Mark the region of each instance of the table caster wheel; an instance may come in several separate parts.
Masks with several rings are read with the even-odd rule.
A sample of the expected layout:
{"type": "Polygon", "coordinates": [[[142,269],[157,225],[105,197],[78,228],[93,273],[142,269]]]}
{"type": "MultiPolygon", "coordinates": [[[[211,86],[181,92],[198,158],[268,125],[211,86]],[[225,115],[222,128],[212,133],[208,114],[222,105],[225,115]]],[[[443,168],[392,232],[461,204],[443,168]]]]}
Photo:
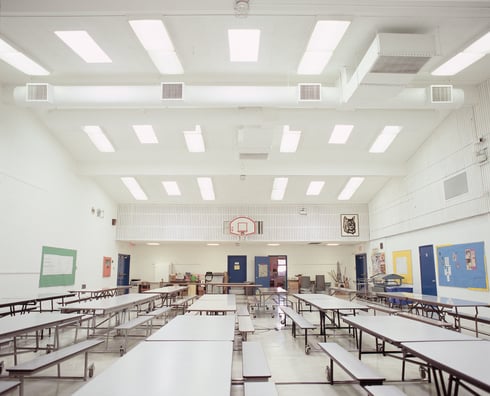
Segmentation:
{"type": "Polygon", "coordinates": [[[2,374],[4,367],[4,361],[1,361],[0,364],[0,374],[2,374]]]}
{"type": "Polygon", "coordinates": [[[311,349],[310,345],[306,345],[305,348],[305,352],[308,356],[310,353],[311,349]]]}
{"type": "Polygon", "coordinates": [[[120,348],[120,352],[119,350],[120,353],[120,356],[123,356],[125,352],[125,348],[121,346],[120,348]]]}
{"type": "Polygon", "coordinates": [[[326,374],[327,381],[329,381],[330,383],[331,379],[331,371],[329,366],[327,366],[325,370],[326,374]]]}
{"type": "Polygon", "coordinates": [[[92,378],[94,374],[95,367],[93,363],[89,366],[88,370],[88,374],[90,378],[92,378]]]}
{"type": "Polygon", "coordinates": [[[46,352],[47,354],[51,353],[54,349],[54,345],[52,344],[47,344],[46,347],[46,352]]]}
{"type": "Polygon", "coordinates": [[[420,377],[421,379],[425,379],[427,376],[427,368],[423,366],[419,366],[419,371],[420,377]]]}

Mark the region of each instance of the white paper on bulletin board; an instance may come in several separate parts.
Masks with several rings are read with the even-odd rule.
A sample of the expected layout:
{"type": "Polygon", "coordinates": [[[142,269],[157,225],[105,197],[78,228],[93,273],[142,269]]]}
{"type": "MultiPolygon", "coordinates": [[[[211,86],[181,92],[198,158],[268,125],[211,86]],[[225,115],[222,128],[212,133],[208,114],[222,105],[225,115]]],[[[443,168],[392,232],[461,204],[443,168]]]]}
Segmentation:
{"type": "Polygon", "coordinates": [[[258,276],[259,278],[263,278],[268,276],[268,265],[266,264],[259,264],[258,267],[258,276]]]}
{"type": "Polygon", "coordinates": [[[405,257],[398,257],[396,260],[396,264],[397,272],[398,274],[403,275],[408,273],[407,266],[407,258],[405,257]]]}
{"type": "Polygon", "coordinates": [[[45,254],[43,257],[43,275],[54,275],[71,274],[73,266],[73,257],[69,256],[63,256],[52,254],[45,254]]]}

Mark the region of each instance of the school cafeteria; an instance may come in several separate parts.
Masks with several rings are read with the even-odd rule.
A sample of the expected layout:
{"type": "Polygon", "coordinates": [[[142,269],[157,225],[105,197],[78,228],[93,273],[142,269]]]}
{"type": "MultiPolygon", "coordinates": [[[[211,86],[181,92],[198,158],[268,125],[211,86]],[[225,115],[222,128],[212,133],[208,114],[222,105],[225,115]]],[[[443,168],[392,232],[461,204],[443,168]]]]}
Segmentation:
{"type": "Polygon", "coordinates": [[[99,395],[326,396],[490,396],[490,300],[487,249],[490,245],[490,2],[486,0],[84,0],[0,0],[0,365],[0,395],[39,396],[99,395]]]}

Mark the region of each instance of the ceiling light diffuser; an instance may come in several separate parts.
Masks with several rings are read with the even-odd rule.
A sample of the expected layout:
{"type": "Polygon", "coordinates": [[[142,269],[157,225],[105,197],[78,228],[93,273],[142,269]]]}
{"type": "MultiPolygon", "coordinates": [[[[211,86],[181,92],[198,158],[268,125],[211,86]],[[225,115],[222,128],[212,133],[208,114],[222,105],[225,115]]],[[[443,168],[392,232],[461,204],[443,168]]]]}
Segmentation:
{"type": "Polygon", "coordinates": [[[306,195],[311,196],[316,196],[320,194],[324,186],[325,182],[323,181],[311,181],[309,185],[307,190],[306,195]]]}
{"type": "Polygon", "coordinates": [[[200,126],[196,125],[195,131],[185,131],[183,132],[187,148],[189,152],[205,152],[205,146],[200,126]]]}
{"type": "Polygon", "coordinates": [[[385,126],[382,132],[380,133],[368,152],[375,153],[381,153],[385,152],[392,143],[403,127],[399,126],[385,126]]]}
{"type": "Polygon", "coordinates": [[[165,189],[168,196],[180,196],[181,194],[181,192],[177,182],[173,181],[162,181],[162,183],[165,189]]]}
{"type": "Polygon", "coordinates": [[[352,131],[354,126],[352,125],[343,125],[337,124],[334,128],[328,142],[330,144],[345,144],[347,141],[352,131]]]}
{"type": "Polygon", "coordinates": [[[230,62],[258,62],[258,57],[260,41],[260,30],[256,29],[228,29],[228,35],[230,58],[230,62]]]}
{"type": "Polygon", "coordinates": [[[282,200],[284,196],[285,192],[288,182],[288,178],[286,177],[276,177],[273,182],[273,184],[271,196],[271,200],[282,200]]]}
{"type": "Polygon", "coordinates": [[[202,199],[205,200],[215,200],[215,196],[214,191],[212,180],[210,177],[198,177],[197,180],[199,187],[202,199]]]}
{"type": "Polygon", "coordinates": [[[340,200],[349,200],[363,182],[364,181],[364,177],[351,177],[340,194],[339,195],[337,199],[340,200]]]}
{"type": "Polygon", "coordinates": [[[124,184],[128,190],[136,200],[146,200],[148,199],[145,193],[142,189],[139,184],[134,177],[121,177],[121,180],[124,184]]]}
{"type": "Polygon", "coordinates": [[[112,61],[87,32],[88,31],[55,31],[54,33],[68,46],[87,63],[111,63],[112,61]]]}
{"type": "Polygon", "coordinates": [[[141,44],[147,52],[154,64],[161,74],[183,74],[184,72],[182,65],[176,53],[170,37],[162,21],[160,20],[131,20],[129,23],[141,44]]]}
{"type": "Polygon", "coordinates": [[[158,144],[158,140],[156,136],[153,128],[152,125],[132,125],[133,129],[137,137],[141,144],[158,144]]]}
{"type": "Polygon", "coordinates": [[[50,74],[48,71],[28,57],[14,48],[6,42],[0,38],[0,59],[9,64],[13,67],[24,73],[28,75],[37,76],[45,76],[50,74]]]}
{"type": "Polygon", "coordinates": [[[114,152],[115,150],[113,146],[107,137],[102,130],[100,126],[94,125],[84,126],[83,125],[82,129],[88,136],[97,149],[102,152],[114,152]]]}
{"type": "Polygon", "coordinates": [[[488,32],[465,49],[454,56],[431,73],[432,75],[441,76],[453,76],[479,60],[487,54],[490,53],[490,32],[488,32]]]}
{"type": "Polygon", "coordinates": [[[287,153],[291,153],[296,152],[300,139],[301,135],[301,131],[293,131],[289,129],[289,125],[285,125],[283,128],[283,132],[280,147],[280,152],[287,153]]]}
{"type": "Polygon", "coordinates": [[[298,74],[309,75],[317,75],[322,73],[324,68],[330,59],[334,51],[340,42],[351,22],[346,21],[322,20],[317,22],[309,40],[306,50],[301,59],[297,72],[298,74]]]}

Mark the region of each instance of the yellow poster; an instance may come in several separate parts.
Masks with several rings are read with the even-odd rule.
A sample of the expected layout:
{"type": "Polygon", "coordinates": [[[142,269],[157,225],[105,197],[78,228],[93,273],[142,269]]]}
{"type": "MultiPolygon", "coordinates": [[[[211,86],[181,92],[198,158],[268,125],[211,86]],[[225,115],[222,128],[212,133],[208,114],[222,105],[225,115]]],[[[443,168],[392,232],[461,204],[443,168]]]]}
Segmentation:
{"type": "Polygon", "coordinates": [[[403,251],[396,251],[392,252],[394,273],[404,277],[403,284],[413,284],[412,271],[411,250],[405,250],[403,251]]]}

